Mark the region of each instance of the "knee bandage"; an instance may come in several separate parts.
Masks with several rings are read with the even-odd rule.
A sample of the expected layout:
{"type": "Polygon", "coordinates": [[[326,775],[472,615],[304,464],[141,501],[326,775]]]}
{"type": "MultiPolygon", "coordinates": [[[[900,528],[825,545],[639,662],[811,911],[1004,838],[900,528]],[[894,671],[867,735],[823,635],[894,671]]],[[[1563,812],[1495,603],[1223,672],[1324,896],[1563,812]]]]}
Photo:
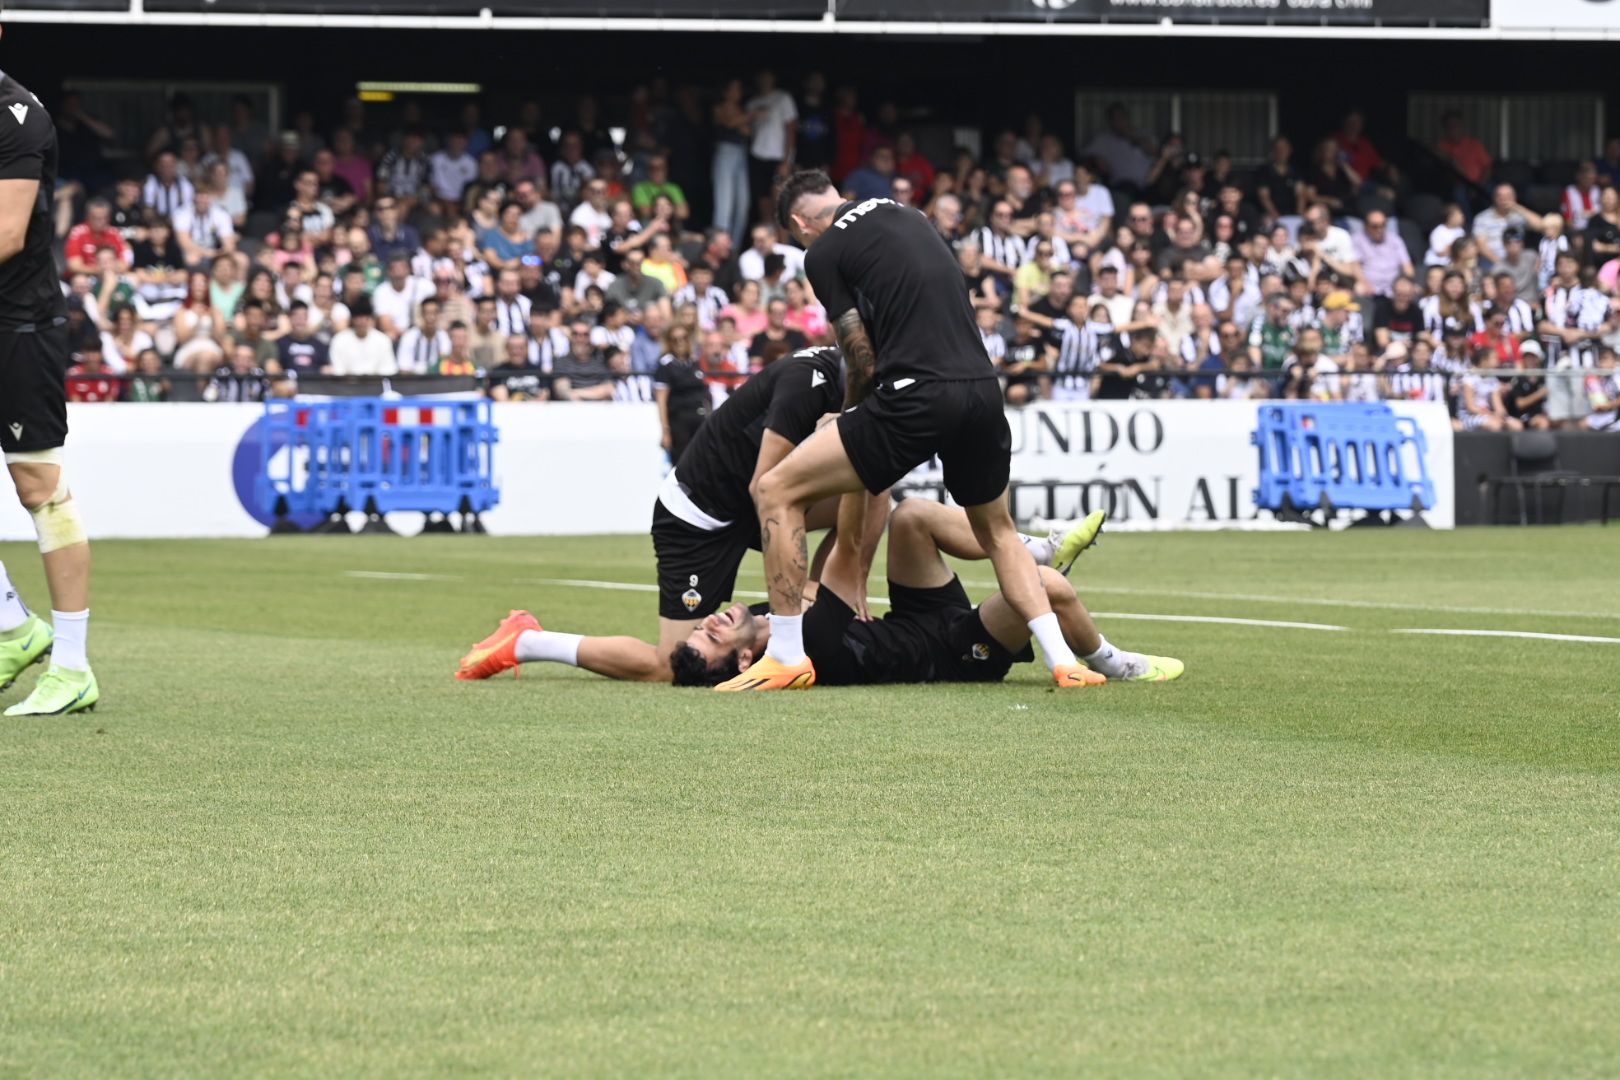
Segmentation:
{"type": "Polygon", "coordinates": [[[33,519],[41,553],[47,553],[87,541],[84,528],[66,481],[61,448],[47,450],[4,454],[7,464],[41,464],[58,466],[58,483],[50,497],[41,506],[28,508],[33,519]]]}

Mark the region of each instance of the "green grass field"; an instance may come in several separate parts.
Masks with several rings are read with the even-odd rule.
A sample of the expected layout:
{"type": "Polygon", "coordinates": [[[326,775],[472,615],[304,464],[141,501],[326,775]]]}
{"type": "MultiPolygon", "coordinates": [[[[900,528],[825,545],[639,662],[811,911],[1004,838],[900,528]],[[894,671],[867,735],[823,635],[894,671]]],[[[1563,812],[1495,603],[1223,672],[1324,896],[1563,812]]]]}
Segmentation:
{"type": "MultiPolygon", "coordinates": [[[[458,655],[511,606],[529,606],[557,630],[651,632],[652,596],[552,581],[651,582],[645,539],[320,538],[99,544],[91,649],[105,695],[95,714],[0,725],[0,1073],[33,1076],[648,1075],[1592,1076],[1620,1071],[1620,644],[1391,634],[1401,628],[1483,628],[1620,638],[1620,533],[1564,530],[1111,536],[1075,572],[1093,611],[1328,623],[1344,631],[1099,617],[1115,643],[1185,658],[1183,682],[1055,694],[1030,666],[999,687],[905,687],[746,697],[616,684],[555,667],[478,685],[450,679],[458,655]]],[[[33,548],[3,544],[0,554],[34,606],[47,606],[33,548]]],[[[759,588],[756,556],[741,587],[759,588]]]]}

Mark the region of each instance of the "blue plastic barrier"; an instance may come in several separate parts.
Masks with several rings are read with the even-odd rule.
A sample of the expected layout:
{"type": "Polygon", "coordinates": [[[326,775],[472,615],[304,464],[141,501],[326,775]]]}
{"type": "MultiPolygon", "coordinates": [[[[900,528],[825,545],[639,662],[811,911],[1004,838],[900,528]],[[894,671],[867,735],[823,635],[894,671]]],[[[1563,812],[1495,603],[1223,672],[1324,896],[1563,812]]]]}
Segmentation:
{"type": "Polygon", "coordinates": [[[1260,455],[1260,478],[1254,496],[1257,507],[1294,515],[1320,508],[1329,518],[1338,509],[1384,511],[1432,509],[1436,497],[1427,468],[1427,439],[1412,418],[1398,416],[1384,403],[1300,403],[1261,405],[1257,430],[1250,436],[1260,455]]]}
{"type": "Polygon", "coordinates": [[[498,440],[489,401],[418,398],[349,398],[326,401],[267,400],[257,496],[262,505],[276,505],[278,518],[339,514],[352,509],[378,515],[398,510],[448,514],[478,514],[497,505],[500,493],[493,480],[493,449],[498,440]]]}

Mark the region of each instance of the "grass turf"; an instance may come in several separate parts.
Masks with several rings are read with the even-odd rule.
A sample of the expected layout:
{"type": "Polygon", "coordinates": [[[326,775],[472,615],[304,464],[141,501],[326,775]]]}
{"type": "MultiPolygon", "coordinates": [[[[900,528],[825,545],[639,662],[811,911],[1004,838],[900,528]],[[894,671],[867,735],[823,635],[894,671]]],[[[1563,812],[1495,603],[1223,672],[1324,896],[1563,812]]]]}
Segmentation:
{"type": "MultiPolygon", "coordinates": [[[[1601,529],[1113,537],[1082,560],[1075,577],[1094,611],[1307,621],[1349,627],[1343,632],[1101,618],[1114,642],[1186,659],[1182,683],[1054,694],[1034,667],[995,687],[905,687],[740,697],[615,684],[557,667],[473,686],[449,679],[457,655],[510,606],[530,606],[555,629],[651,632],[650,594],[540,584],[553,579],[652,580],[645,539],[368,538],[99,544],[92,652],[106,697],[93,716],[4,721],[0,729],[0,1071],[34,1075],[646,1074],[1595,1075],[1620,1061],[1620,747],[1613,681],[1620,645],[1392,635],[1398,627],[1496,628],[1620,637],[1613,540],[1601,529]],[[419,580],[350,577],[350,571],[435,575],[419,580]]],[[[12,544],[0,550],[27,598],[45,606],[35,555],[12,544]]],[[[759,588],[756,557],[740,587],[759,588]]]]}

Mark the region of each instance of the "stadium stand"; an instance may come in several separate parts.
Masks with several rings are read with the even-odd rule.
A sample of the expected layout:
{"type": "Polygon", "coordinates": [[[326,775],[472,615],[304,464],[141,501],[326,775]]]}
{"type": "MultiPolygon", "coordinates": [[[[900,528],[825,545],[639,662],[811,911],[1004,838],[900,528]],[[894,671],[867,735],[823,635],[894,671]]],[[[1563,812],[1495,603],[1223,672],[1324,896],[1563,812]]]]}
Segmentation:
{"type": "Polygon", "coordinates": [[[1358,113],[1307,147],[1276,138],[1267,159],[1244,166],[1196,130],[1153,137],[1123,104],[1098,105],[1093,129],[1077,147],[1039,126],[991,133],[984,152],[928,153],[887,103],[865,110],[858,92],[812,75],[791,85],[768,74],[715,87],[696,116],[639,94],[627,114],[606,118],[584,97],[575,120],[550,128],[529,105],[492,127],[473,105],[435,124],[410,100],[383,113],[352,99],[280,133],[265,127],[249,98],[210,100],[215,113],[179,93],[155,130],[112,131],[70,93],[58,112],[77,151],[65,160],[57,214],[75,354],[69,392],[74,401],[251,400],[306,392],[373,393],[382,379],[410,379],[412,392],[479,392],[501,401],[653,401],[699,372],[715,398],[789,349],[831,340],[825,317],[801,276],[802,253],[767,221],[770,190],[791,161],[826,168],[852,197],[892,197],[915,204],[957,251],[1011,405],[1046,399],[1143,398],[1448,401],[1457,430],[1620,429],[1615,349],[1620,345],[1620,140],[1592,160],[1499,161],[1450,113],[1431,131],[1389,135],[1387,158],[1358,113]]]}

